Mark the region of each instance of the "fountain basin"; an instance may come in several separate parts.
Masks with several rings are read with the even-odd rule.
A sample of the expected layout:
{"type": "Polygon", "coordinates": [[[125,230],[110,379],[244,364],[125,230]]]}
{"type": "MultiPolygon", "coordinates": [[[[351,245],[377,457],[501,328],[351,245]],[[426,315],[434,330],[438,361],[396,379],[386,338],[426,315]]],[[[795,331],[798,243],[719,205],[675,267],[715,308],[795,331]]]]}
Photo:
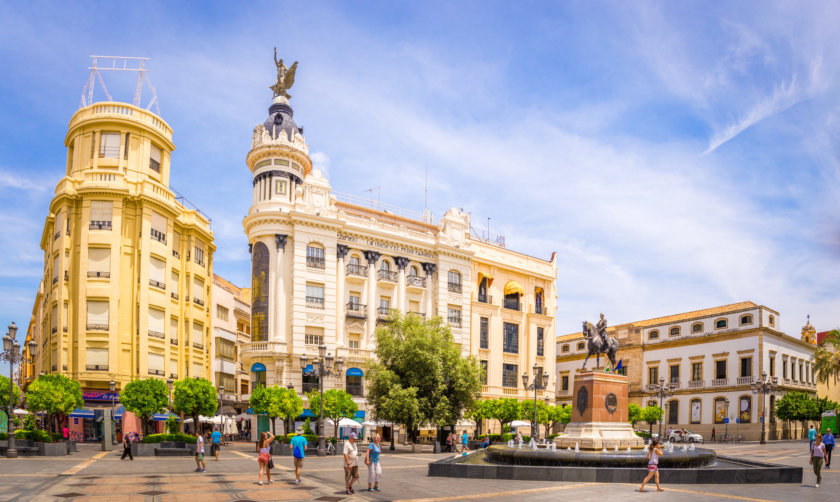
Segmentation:
{"type": "MultiPolygon", "coordinates": [[[[493,445],[485,449],[485,458],[489,463],[507,465],[554,466],[607,467],[647,467],[648,460],[644,450],[595,452],[585,451],[578,452],[563,450],[549,451],[544,449],[540,450],[519,449],[493,445]]],[[[696,468],[710,465],[716,457],[715,451],[702,449],[666,453],[660,458],[660,468],[696,468]]]]}

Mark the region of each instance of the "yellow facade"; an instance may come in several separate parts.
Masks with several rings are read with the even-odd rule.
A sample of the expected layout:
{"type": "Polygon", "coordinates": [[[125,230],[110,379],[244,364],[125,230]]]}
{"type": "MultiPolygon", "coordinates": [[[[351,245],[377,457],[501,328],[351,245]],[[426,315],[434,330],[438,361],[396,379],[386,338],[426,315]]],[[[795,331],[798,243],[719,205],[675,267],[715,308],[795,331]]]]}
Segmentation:
{"type": "Polygon", "coordinates": [[[34,372],[60,373],[80,382],[83,389],[107,389],[112,379],[120,390],[129,380],[153,376],[161,378],[209,377],[213,240],[208,218],[198,211],[183,206],[169,188],[170,154],[174,149],[171,128],[156,114],[124,103],[100,102],[78,110],[72,117],[65,140],[67,151],[66,174],[57,185],[40,243],[44,254],[43,293],[33,311],[33,332],[40,346],[34,372]]]}

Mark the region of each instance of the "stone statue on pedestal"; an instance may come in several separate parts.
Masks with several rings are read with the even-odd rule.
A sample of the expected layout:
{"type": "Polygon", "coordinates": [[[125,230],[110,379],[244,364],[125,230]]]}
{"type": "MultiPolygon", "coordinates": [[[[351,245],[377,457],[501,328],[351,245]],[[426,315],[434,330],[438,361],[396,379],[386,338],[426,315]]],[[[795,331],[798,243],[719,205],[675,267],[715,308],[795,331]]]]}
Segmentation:
{"type": "Polygon", "coordinates": [[[619,345],[617,340],[608,336],[606,332],[607,322],[602,312],[599,322],[595,325],[587,321],[583,321],[582,333],[587,342],[588,354],[583,363],[582,370],[586,370],[586,364],[590,356],[596,354],[596,371],[598,371],[600,364],[600,354],[605,354],[612,364],[613,369],[616,365],[616,355],[619,345]]]}

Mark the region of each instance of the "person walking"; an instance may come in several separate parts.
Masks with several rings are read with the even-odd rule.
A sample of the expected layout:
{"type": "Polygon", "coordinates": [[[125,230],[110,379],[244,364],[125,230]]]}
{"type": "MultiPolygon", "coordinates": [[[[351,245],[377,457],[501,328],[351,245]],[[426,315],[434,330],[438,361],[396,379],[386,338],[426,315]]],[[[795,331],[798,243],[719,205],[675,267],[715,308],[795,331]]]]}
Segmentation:
{"type": "Polygon", "coordinates": [[[811,425],[809,429],[808,435],[809,441],[809,452],[813,447],[813,445],[817,434],[815,429],[813,425],[811,425]]]}
{"type": "Polygon", "coordinates": [[[453,447],[454,443],[454,436],[452,432],[450,432],[446,440],[446,451],[448,452],[452,452],[453,447]]]}
{"type": "Polygon", "coordinates": [[[829,427],[822,439],[822,443],[825,447],[826,456],[825,457],[825,464],[826,470],[830,468],[831,457],[831,453],[835,445],[835,438],[831,431],[829,427]]]}
{"type": "Polygon", "coordinates": [[[206,472],[206,465],[204,459],[205,450],[204,447],[205,442],[203,437],[198,427],[196,427],[196,452],[195,459],[197,467],[195,472],[206,472]]]}
{"type": "Polygon", "coordinates": [[[715,427],[713,427],[711,433],[711,441],[714,441],[716,438],[716,432],[715,427]]]}
{"type": "Polygon", "coordinates": [[[469,452],[468,443],[468,435],[466,430],[464,430],[462,436],[461,440],[462,446],[461,452],[469,452]]]}
{"type": "Polygon", "coordinates": [[[131,450],[131,442],[129,434],[123,434],[123,438],[122,444],[123,442],[124,451],[121,457],[121,461],[125,459],[127,454],[132,462],[133,460],[133,456],[131,450]]]}
{"type": "Polygon", "coordinates": [[[211,455],[215,455],[215,461],[219,462],[219,455],[221,444],[221,434],[218,430],[214,430],[211,435],[211,441],[212,439],[211,448],[211,455]]]}
{"type": "Polygon", "coordinates": [[[809,462],[812,466],[817,479],[815,486],[815,488],[819,488],[821,480],[821,468],[824,462],[826,449],[822,442],[822,435],[817,435],[811,448],[811,450],[809,462]]]}
{"type": "Polygon", "coordinates": [[[380,492],[379,484],[381,480],[381,467],[380,463],[381,445],[381,436],[377,433],[374,437],[374,441],[369,444],[366,456],[365,462],[368,467],[368,491],[371,492],[373,491],[380,492]]]}
{"type": "Polygon", "coordinates": [[[657,491],[661,492],[664,491],[660,486],[658,466],[659,457],[663,455],[658,441],[656,438],[652,438],[649,445],[647,454],[648,462],[648,474],[637,491],[641,492],[645,492],[645,486],[650,479],[655,476],[655,483],[657,487],[657,491]]]}
{"type": "Polygon", "coordinates": [[[296,430],[296,435],[291,440],[291,446],[293,450],[294,466],[296,479],[295,483],[298,487],[301,483],[301,471],[304,463],[305,453],[308,446],[308,441],[303,435],[303,429],[299,426],[296,430]]]}
{"type": "Polygon", "coordinates": [[[264,471],[267,473],[267,478],[268,484],[272,483],[269,465],[271,461],[270,446],[274,436],[269,432],[263,432],[260,436],[260,440],[258,446],[259,456],[258,454],[259,474],[259,485],[264,485],[262,480],[264,471]]]}
{"type": "Polygon", "coordinates": [[[358,451],[355,443],[357,437],[355,432],[351,432],[347,442],[345,442],[343,452],[345,463],[344,467],[345,473],[346,494],[350,495],[355,493],[352,486],[359,478],[357,459],[358,451]]]}

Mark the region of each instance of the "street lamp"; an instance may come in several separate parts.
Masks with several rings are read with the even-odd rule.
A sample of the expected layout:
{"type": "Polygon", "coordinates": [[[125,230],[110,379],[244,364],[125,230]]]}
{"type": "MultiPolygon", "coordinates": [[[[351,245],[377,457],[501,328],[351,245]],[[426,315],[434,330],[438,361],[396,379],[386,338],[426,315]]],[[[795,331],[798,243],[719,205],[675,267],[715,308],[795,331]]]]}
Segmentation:
{"type": "Polygon", "coordinates": [[[9,369],[10,373],[9,378],[10,386],[8,426],[8,446],[6,454],[6,458],[17,458],[17,453],[14,432],[14,397],[13,368],[15,363],[26,363],[34,361],[38,343],[32,340],[28,343],[29,357],[24,357],[20,352],[20,344],[15,340],[17,331],[17,327],[13,321],[8,328],[8,332],[3,338],[3,351],[0,355],[0,360],[4,360],[9,362],[9,369]]]}
{"type": "MultiPolygon", "coordinates": [[[[534,392],[534,411],[532,425],[532,437],[536,442],[539,438],[539,431],[537,421],[537,392],[540,390],[545,390],[548,385],[548,374],[541,367],[534,363],[533,369],[534,375],[533,380],[529,385],[529,377],[527,372],[523,373],[522,378],[523,387],[524,387],[526,391],[533,390],[534,392]]],[[[545,400],[548,400],[547,395],[545,400]]]]}
{"type": "Polygon", "coordinates": [[[727,439],[728,437],[728,432],[729,412],[729,408],[730,402],[728,398],[725,398],[725,402],[724,400],[726,413],[725,418],[726,418],[725,423],[726,421],[725,430],[725,435],[727,439]]]}
{"type": "Polygon", "coordinates": [[[317,376],[321,401],[318,428],[319,443],[317,450],[317,456],[326,456],[324,430],[323,423],[323,403],[324,381],[324,377],[340,377],[344,368],[344,362],[341,357],[337,358],[326,353],[327,347],[323,344],[318,346],[319,357],[311,361],[314,367],[310,370],[306,370],[309,360],[305,354],[300,356],[301,370],[303,375],[308,376],[317,376]]]}
{"type": "Polygon", "coordinates": [[[169,401],[170,415],[172,412],[172,387],[174,383],[174,379],[170,378],[166,380],[166,382],[169,393],[169,401]]]}
{"type": "Polygon", "coordinates": [[[109,383],[109,389],[111,394],[112,408],[112,444],[116,444],[116,434],[115,430],[116,426],[115,411],[115,398],[114,400],[115,395],[116,385],[115,381],[111,380],[109,383]]]}
{"type": "MultiPolygon", "coordinates": [[[[660,378],[659,383],[656,383],[648,385],[648,389],[649,395],[653,398],[659,398],[660,403],[659,405],[660,409],[663,409],[663,400],[674,395],[674,386],[670,383],[665,384],[665,378],[660,378]]],[[[659,440],[662,441],[662,419],[659,422],[659,433],[658,431],[659,440]]]]}
{"type": "Polygon", "coordinates": [[[777,377],[768,377],[766,372],[762,372],[760,381],[754,381],[751,385],[753,394],[761,394],[761,433],[760,444],[766,444],[765,431],[765,400],[768,392],[774,392],[777,384],[777,377]]]}

